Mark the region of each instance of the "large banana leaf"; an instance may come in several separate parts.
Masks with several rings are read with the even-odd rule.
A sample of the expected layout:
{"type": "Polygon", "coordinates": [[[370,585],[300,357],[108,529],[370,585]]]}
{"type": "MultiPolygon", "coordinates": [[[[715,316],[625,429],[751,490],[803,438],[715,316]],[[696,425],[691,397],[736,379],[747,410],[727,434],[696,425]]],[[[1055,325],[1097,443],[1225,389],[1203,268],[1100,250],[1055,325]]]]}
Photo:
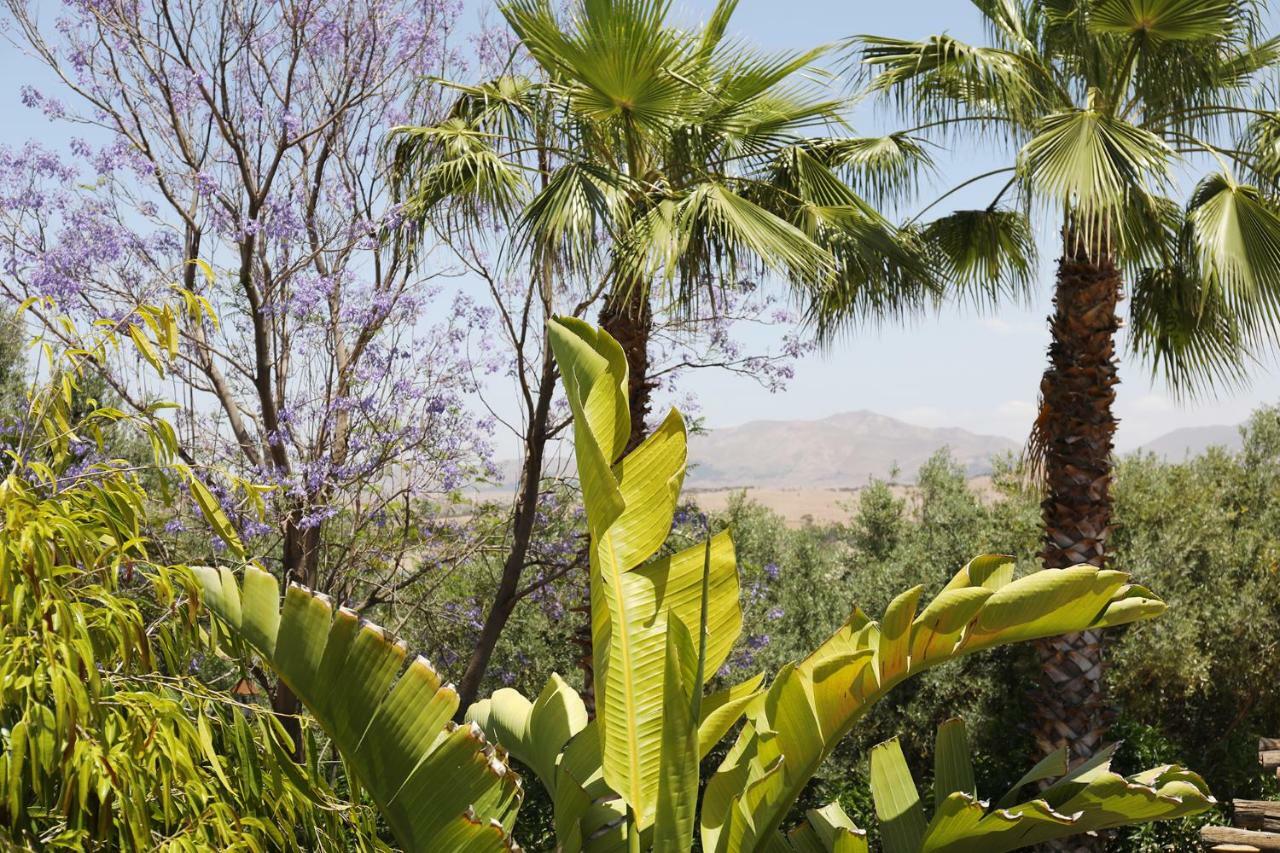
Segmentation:
{"type": "Polygon", "coordinates": [[[469,708],[466,716],[533,770],[553,797],[560,848],[568,853],[625,850],[639,837],[644,848],[682,853],[692,848],[700,761],[759,696],[760,677],[704,698],[704,683],[727,659],[742,626],[734,546],[727,532],[673,555],[655,556],[669,534],[684,471],[685,433],[682,419],[674,410],[652,437],[621,459],[630,432],[626,359],[614,339],[576,320],[553,321],[549,332],[575,419],[575,443],[591,541],[591,598],[597,719],[589,725],[581,698],[556,675],[534,702],[511,690],[502,690],[469,708]]]}
{"type": "Polygon", "coordinates": [[[1214,801],[1201,777],[1177,766],[1163,766],[1125,779],[1109,770],[1110,748],[1068,774],[1066,750],[1055,753],[1030,772],[992,808],[976,796],[965,728],[960,720],[952,720],[940,727],[936,744],[935,810],[926,824],[923,806],[897,740],[874,747],[871,757],[871,787],[886,853],[1002,853],[1077,834],[1199,813],[1211,807],[1214,801]],[[1034,799],[1019,802],[1021,788],[1055,776],[1063,776],[1034,799]]]}
{"type": "Polygon", "coordinates": [[[674,409],[658,429],[634,451],[622,457],[630,430],[625,354],[615,340],[580,320],[564,319],[551,322],[549,332],[574,417],[576,454],[591,540],[590,552],[593,652],[598,731],[604,780],[623,800],[641,829],[653,825],[664,785],[690,776],[672,765],[674,749],[698,751],[699,714],[692,707],[700,699],[706,673],[714,673],[726,659],[742,627],[733,544],[727,534],[669,557],[652,559],[669,535],[685,470],[686,434],[682,418],[674,409]],[[690,647],[684,650],[670,635],[678,623],[690,633],[690,647]],[[688,712],[671,716],[679,693],[690,707],[688,712]],[[675,678],[696,679],[698,683],[670,684],[675,678]]]}
{"type": "Polygon", "coordinates": [[[839,805],[834,803],[820,809],[808,810],[806,820],[789,833],[788,840],[796,853],[867,853],[868,849],[865,832],[857,828],[839,805]]]}
{"type": "Polygon", "coordinates": [[[894,600],[879,623],[855,609],[849,620],[805,660],[780,672],[763,700],[748,707],[747,721],[735,745],[707,786],[700,819],[704,850],[739,853],[774,849],[780,824],[819,765],[870,706],[902,680],[958,656],[994,646],[1086,629],[1114,626],[1158,615],[1166,606],[1145,588],[1128,583],[1126,574],[1086,566],[1037,572],[1014,581],[1012,559],[993,556],[978,558],[963,568],[933,601],[919,610],[920,588],[907,591],[894,600]]]}
{"type": "MultiPolygon", "coordinates": [[[[510,754],[533,770],[553,800],[558,849],[564,853],[621,853],[628,850],[627,812],[624,804],[604,780],[597,722],[588,722],[584,701],[559,675],[553,674],[539,696],[532,701],[508,687],[471,706],[465,717],[480,726],[486,735],[509,749],[510,754]]],[[[743,683],[701,698],[700,707],[694,709],[689,685],[697,680],[685,678],[666,682],[680,688],[687,705],[671,704],[666,730],[666,768],[682,768],[686,773],[671,773],[676,782],[660,788],[673,812],[677,806],[690,809],[696,801],[697,776],[687,774],[741,717],[746,706],[760,697],[763,673],[743,683]],[[694,740],[684,722],[695,717],[699,720],[694,740]],[[696,759],[690,755],[693,744],[698,748],[696,759]]],[[[642,831],[643,850],[651,843],[673,843],[676,837],[692,839],[693,825],[665,814],[660,803],[655,824],[642,831]]]]}
{"type": "Polygon", "coordinates": [[[478,726],[451,723],[459,698],[451,685],[443,685],[428,661],[418,656],[406,665],[405,645],[344,607],[335,609],[327,597],[291,584],[281,607],[278,581],[271,574],[251,566],[245,570],[242,590],[229,569],[195,568],[206,604],[230,629],[256,649],[323,726],[356,778],[366,788],[405,850],[489,853],[519,850],[510,834],[523,794],[520,778],[507,767],[505,751],[488,743],[478,726]]]}

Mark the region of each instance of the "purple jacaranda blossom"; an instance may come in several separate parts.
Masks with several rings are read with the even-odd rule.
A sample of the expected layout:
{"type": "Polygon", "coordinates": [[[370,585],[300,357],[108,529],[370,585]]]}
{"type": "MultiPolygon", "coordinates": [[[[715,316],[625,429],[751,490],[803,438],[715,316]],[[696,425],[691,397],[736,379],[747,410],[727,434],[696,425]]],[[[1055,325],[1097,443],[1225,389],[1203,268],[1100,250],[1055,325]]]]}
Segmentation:
{"type": "MultiPolygon", "coordinates": [[[[428,502],[494,470],[491,423],[476,413],[477,378],[500,368],[501,358],[490,344],[473,353],[462,343],[471,329],[492,327],[494,313],[487,305],[443,298],[434,259],[415,267],[383,238],[403,226],[403,207],[391,201],[382,160],[384,135],[394,124],[438,118],[447,106],[443,91],[422,81],[460,64],[447,37],[462,8],[458,0],[386,0],[358,5],[339,0],[269,0],[252,8],[221,4],[169,6],[178,30],[203,34],[180,52],[172,49],[170,26],[151,0],[67,0],[50,19],[28,21],[79,93],[20,90],[22,103],[52,119],[68,117],[93,130],[60,150],[36,143],[0,149],[0,272],[20,295],[47,297],[76,322],[144,323],[137,305],[170,301],[175,283],[205,298],[217,318],[196,314],[175,298],[183,325],[182,352],[164,379],[188,410],[175,416],[202,477],[244,540],[269,561],[287,530],[319,531],[353,507],[417,545],[380,503],[393,494],[428,502]],[[265,488],[254,501],[220,470],[265,488]],[[255,383],[265,374],[274,387],[265,397],[255,383]],[[248,441],[237,435],[232,421],[247,422],[248,441]],[[265,347],[269,367],[257,364],[265,347]]],[[[135,359],[113,376],[136,400],[155,398],[145,366],[135,359]]],[[[171,533],[201,517],[194,506],[182,506],[171,533]]]]}

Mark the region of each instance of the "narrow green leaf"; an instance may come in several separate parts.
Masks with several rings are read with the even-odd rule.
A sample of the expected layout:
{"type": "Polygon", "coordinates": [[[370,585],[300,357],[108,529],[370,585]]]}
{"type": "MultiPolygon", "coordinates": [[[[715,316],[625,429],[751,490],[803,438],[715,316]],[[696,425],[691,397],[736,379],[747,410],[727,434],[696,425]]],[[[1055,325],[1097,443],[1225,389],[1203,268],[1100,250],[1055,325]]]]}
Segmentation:
{"type": "Polygon", "coordinates": [[[926,825],[918,793],[898,741],[895,739],[873,747],[871,754],[871,770],[870,783],[877,816],[886,853],[919,853],[924,836],[926,825]]]}
{"type": "Polygon", "coordinates": [[[975,799],[977,795],[973,769],[970,759],[968,739],[964,722],[959,719],[952,719],[943,723],[938,730],[935,746],[935,769],[934,786],[935,806],[939,808],[952,793],[962,793],[975,799]]]}

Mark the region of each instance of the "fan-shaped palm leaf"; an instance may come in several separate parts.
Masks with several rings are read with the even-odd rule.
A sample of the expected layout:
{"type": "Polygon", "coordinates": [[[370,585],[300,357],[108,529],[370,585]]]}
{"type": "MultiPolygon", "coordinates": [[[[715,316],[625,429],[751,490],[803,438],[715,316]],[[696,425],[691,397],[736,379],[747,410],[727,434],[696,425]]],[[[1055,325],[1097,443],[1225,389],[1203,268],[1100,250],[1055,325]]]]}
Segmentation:
{"type": "Polygon", "coordinates": [[[1278,332],[1275,325],[1280,307],[1280,205],[1266,197],[1255,188],[1240,184],[1224,173],[1208,176],[1198,187],[1189,206],[1188,218],[1192,233],[1191,240],[1199,265],[1199,277],[1210,287],[1220,289],[1223,298],[1250,339],[1276,339],[1278,332]]]}
{"type": "Polygon", "coordinates": [[[625,231],[630,213],[629,200],[636,186],[627,176],[589,163],[569,162],[551,174],[544,187],[528,202],[519,225],[522,239],[535,258],[568,265],[577,270],[589,270],[598,255],[597,244],[602,235],[617,234],[625,231]]]}
{"type": "Polygon", "coordinates": [[[669,4],[666,0],[584,0],[565,26],[561,23],[548,0],[516,0],[501,6],[504,16],[530,54],[556,81],[568,87],[573,107],[596,121],[621,120],[643,131],[656,131],[679,119],[693,93],[678,77],[691,60],[687,36],[666,24],[669,4]]]}
{"type": "Polygon", "coordinates": [[[1188,41],[1215,38],[1232,24],[1238,4],[1232,0],[1101,0],[1092,6],[1089,15],[1089,26],[1094,32],[1138,36],[1155,40],[1188,41]]]}
{"type": "Polygon", "coordinates": [[[391,173],[406,219],[425,219],[431,211],[445,204],[469,219],[475,219],[486,213],[506,215],[517,208],[527,186],[519,166],[503,156],[492,144],[491,135],[457,117],[436,126],[395,128],[391,134],[396,143],[391,173]]]}
{"type": "Polygon", "coordinates": [[[1033,282],[1037,253],[1034,236],[1028,217],[1017,211],[997,208],[957,211],[928,223],[921,230],[921,238],[935,255],[937,265],[959,293],[981,303],[994,304],[1004,298],[1025,299],[1033,282]]]}
{"type": "Polygon", "coordinates": [[[891,98],[902,109],[930,122],[964,118],[983,125],[1028,127],[1052,105],[1066,103],[1050,72],[1026,57],[1005,49],[971,45],[941,34],[919,42],[875,36],[859,36],[851,41],[860,56],[864,73],[873,75],[868,90],[891,98]]]}
{"type": "Polygon", "coordinates": [[[1038,126],[1036,135],[1024,146],[1019,156],[1019,174],[1036,196],[1050,200],[1057,208],[1069,210],[1085,230],[1095,227],[1120,228],[1124,225],[1123,208],[1148,196],[1154,188],[1163,186],[1168,180],[1174,153],[1158,136],[1107,114],[1089,109],[1056,113],[1045,117],[1038,126]]]}

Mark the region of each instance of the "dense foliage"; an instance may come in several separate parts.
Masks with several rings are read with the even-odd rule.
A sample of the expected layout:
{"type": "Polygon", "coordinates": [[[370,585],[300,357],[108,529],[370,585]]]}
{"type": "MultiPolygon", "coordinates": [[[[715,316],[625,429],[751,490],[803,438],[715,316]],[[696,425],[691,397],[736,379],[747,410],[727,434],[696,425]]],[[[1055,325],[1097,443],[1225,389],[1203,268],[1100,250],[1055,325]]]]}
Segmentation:
{"type": "MultiPolygon", "coordinates": [[[[728,660],[744,624],[733,535],[727,530],[675,552],[667,551],[686,468],[687,432],[677,410],[632,451],[626,361],[622,346],[602,330],[568,317],[553,321],[548,330],[574,418],[575,454],[588,532],[592,682],[595,711],[555,672],[534,699],[505,688],[465,709],[465,725],[443,724],[459,707],[459,696],[422,656],[409,661],[405,644],[327,597],[293,584],[284,592],[270,573],[249,565],[239,581],[230,569],[197,568],[205,604],[312,712],[403,845],[414,850],[440,846],[481,853],[511,850],[524,789],[508,768],[508,749],[535,777],[552,802],[555,848],[570,853],[690,853],[697,838],[703,851],[729,852],[866,853],[869,841],[837,801],[791,816],[818,770],[874,706],[905,680],[977,652],[1074,631],[1123,626],[1160,616],[1166,605],[1125,573],[1083,566],[1018,574],[1012,556],[982,556],[967,562],[925,602],[925,583],[895,595],[875,622],[858,606],[811,651],[781,667],[765,687],[763,672],[704,695],[728,660]],[[733,742],[704,786],[699,765],[728,734],[733,742]]],[[[1171,763],[1125,777],[1111,770],[1112,748],[1100,750],[1096,759],[1069,768],[1067,746],[1054,751],[995,800],[980,800],[965,723],[953,717],[937,727],[932,809],[925,806],[898,737],[870,749],[870,792],[885,853],[996,853],[1090,832],[1204,813],[1214,803],[1201,776],[1171,763]]]]}
{"type": "Polygon", "coordinates": [[[56,360],[53,381],[4,414],[7,440],[0,499],[0,838],[22,849],[350,849],[377,846],[377,824],[371,811],[344,803],[336,796],[311,740],[304,763],[294,764],[289,739],[277,719],[252,705],[252,691],[231,690],[240,672],[215,658],[207,634],[199,627],[194,583],[185,568],[155,561],[149,541],[150,501],[137,465],[107,454],[106,436],[132,447],[124,435],[155,436],[161,462],[170,450],[165,438],[86,394],[85,366],[115,335],[99,336],[101,347],[56,360]]]}
{"type": "MultiPolygon", "coordinates": [[[[1259,410],[1246,426],[1243,451],[1213,450],[1177,463],[1135,454],[1117,463],[1117,566],[1164,595],[1170,609],[1160,620],[1113,632],[1106,684],[1113,701],[1119,765],[1127,771],[1162,761],[1194,759],[1221,803],[1236,797],[1273,798],[1278,792],[1257,766],[1257,738],[1280,730],[1280,687],[1270,676],[1280,665],[1274,627],[1280,620],[1280,524],[1280,408],[1259,410]]],[[[1039,541],[1038,499],[1006,463],[990,483],[968,483],[963,469],[942,452],[924,466],[910,489],[878,480],[848,499],[848,520],[834,524],[789,525],[783,517],[741,495],[710,521],[713,530],[733,529],[742,578],[745,631],[722,674],[726,683],[777,668],[819,642],[845,618],[849,601],[879,613],[897,591],[920,582],[933,592],[973,553],[996,550],[1018,554],[1020,572],[1031,568],[1039,541]]],[[[825,765],[805,799],[809,806],[837,798],[861,826],[872,826],[865,758],[868,747],[900,731],[926,732],[955,714],[966,718],[983,785],[993,789],[1017,779],[1034,749],[1028,696],[1037,676],[1034,654],[1020,646],[946,665],[902,686],[887,698],[825,765]]],[[[520,609],[498,650],[488,690],[507,685],[535,693],[546,671],[576,675],[568,614],[577,590],[566,581],[520,609]]],[[[1115,842],[1117,850],[1158,850],[1163,843],[1195,844],[1193,832],[1170,825],[1134,831],[1115,842]]],[[[475,566],[456,579],[460,600],[486,587],[486,573],[475,566]]],[[[676,533],[689,542],[703,523],[690,505],[677,516],[676,533]]],[[[930,737],[904,743],[913,768],[927,769],[930,737]]],[[[534,793],[522,811],[522,825],[533,826],[539,801],[534,793]]]]}
{"type": "MultiPolygon", "coordinates": [[[[989,481],[970,482],[944,451],[909,484],[876,481],[848,494],[840,523],[795,525],[743,495],[711,517],[678,500],[686,422],[674,413],[648,436],[650,402],[702,367],[744,374],[777,391],[813,343],[780,301],[788,283],[820,333],[849,320],[896,317],[940,300],[953,284],[962,295],[1019,296],[1032,286],[1035,215],[1065,211],[1078,243],[1111,248],[1132,285],[1130,342],[1178,388],[1197,389],[1241,375],[1245,356],[1271,343],[1280,287],[1279,116],[1269,86],[1244,86],[1280,66],[1254,2],[976,0],[994,46],[863,38],[850,44],[874,73],[867,80],[926,126],[890,136],[858,138],[843,123],[849,104],[817,70],[825,49],[763,55],[731,32],[735,0],[720,0],[705,26],[685,29],[666,0],[501,4],[505,25],[455,40],[458,0],[64,0],[55,20],[30,0],[5,0],[7,32],[50,70],[62,93],[23,87],[24,104],[76,129],[64,152],[41,142],[0,146],[0,847],[21,849],[995,849],[966,823],[1032,792],[1017,784],[1043,741],[1033,731],[1039,661],[1025,646],[1006,644],[1089,627],[1086,652],[1105,643],[1107,718],[1089,730],[1124,742],[1106,764],[1026,805],[1031,834],[1202,812],[1206,786],[1221,800],[1276,796],[1256,765],[1256,739],[1280,734],[1280,408],[1260,411],[1238,452],[1113,460],[1110,357],[1119,270],[1082,298],[1088,310],[1060,302],[1055,334],[1090,316],[1105,404],[1091,461],[1113,479],[1114,519],[1090,525],[1066,563],[1043,553],[1046,502],[1011,459],[989,481]],[[897,226],[874,207],[915,189],[931,164],[922,134],[976,129],[1020,151],[990,207],[897,226]],[[497,478],[491,436],[507,430],[519,440],[516,494],[471,501],[470,488],[497,478]],[[1183,207],[1172,201],[1184,155],[1210,143],[1216,169],[1183,207]],[[735,337],[737,324],[778,326],[779,349],[735,337]]],[[[1118,832],[1111,849],[1134,852],[1193,848],[1198,821],[1225,819],[1224,809],[1118,832]]],[[[1045,399],[1079,396],[1051,370],[1045,399]]],[[[1082,430],[1052,418],[1073,449],[1082,430]]],[[[1108,519],[1105,490],[1084,502],[1108,519]]],[[[1070,475],[1082,493],[1105,480],[1070,475]]]]}

